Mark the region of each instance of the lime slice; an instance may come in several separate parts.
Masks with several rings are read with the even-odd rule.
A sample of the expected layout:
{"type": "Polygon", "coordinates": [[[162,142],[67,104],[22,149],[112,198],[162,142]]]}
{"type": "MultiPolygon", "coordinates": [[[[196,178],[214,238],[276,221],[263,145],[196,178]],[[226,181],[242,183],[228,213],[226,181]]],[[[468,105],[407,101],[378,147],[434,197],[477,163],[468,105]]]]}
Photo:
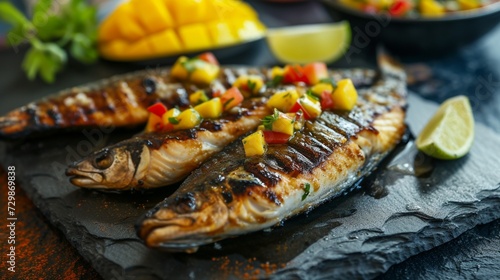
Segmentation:
{"type": "Polygon", "coordinates": [[[416,143],[419,150],[428,155],[435,158],[447,160],[456,159],[465,155],[471,148],[474,137],[474,121],[469,101],[466,96],[458,96],[446,100],[439,108],[435,114],[430,120],[417,138],[416,143]]]}
{"type": "Polygon", "coordinates": [[[306,25],[269,29],[267,35],[267,41],[273,54],[282,62],[287,63],[307,63],[321,61],[328,63],[338,59],[349,47],[351,39],[351,31],[349,23],[346,21],[335,23],[306,25]]]}

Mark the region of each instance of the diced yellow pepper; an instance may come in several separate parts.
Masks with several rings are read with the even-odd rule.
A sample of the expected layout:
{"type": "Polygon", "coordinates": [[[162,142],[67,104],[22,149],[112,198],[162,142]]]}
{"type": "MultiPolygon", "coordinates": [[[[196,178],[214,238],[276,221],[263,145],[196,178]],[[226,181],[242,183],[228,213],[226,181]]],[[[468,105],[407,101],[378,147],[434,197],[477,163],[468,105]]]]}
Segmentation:
{"type": "Polygon", "coordinates": [[[419,3],[419,9],[421,14],[425,16],[439,16],[444,15],[445,11],[445,9],[443,5],[434,0],[421,0],[419,3]]]}
{"type": "Polygon", "coordinates": [[[212,99],[198,105],[193,108],[197,111],[198,111],[201,116],[201,117],[210,119],[217,118],[222,114],[222,104],[220,100],[221,99],[217,97],[212,99]]]}
{"type": "Polygon", "coordinates": [[[267,106],[271,108],[275,108],[282,112],[289,112],[289,111],[296,102],[298,100],[299,96],[298,92],[294,89],[291,89],[287,90],[278,92],[269,98],[268,103],[267,101],[267,106]]]}
{"type": "Polygon", "coordinates": [[[196,83],[205,84],[209,84],[214,80],[216,79],[219,73],[220,68],[216,65],[200,60],[195,60],[194,70],[191,74],[189,79],[193,82],[196,83]]]}
{"type": "Polygon", "coordinates": [[[312,93],[317,96],[321,96],[321,94],[325,91],[326,91],[330,93],[333,91],[333,87],[331,84],[327,83],[319,83],[315,85],[311,88],[312,93]]]}
{"type": "Polygon", "coordinates": [[[203,90],[197,90],[197,91],[193,93],[189,96],[190,104],[194,106],[198,105],[209,100],[209,99],[203,90]]]}
{"type": "Polygon", "coordinates": [[[253,133],[246,137],[242,140],[245,152],[245,155],[248,157],[255,156],[259,156],[264,154],[267,148],[267,143],[265,142],[264,135],[262,130],[257,130],[257,131],[253,133]]]}
{"type": "Polygon", "coordinates": [[[188,58],[184,56],[180,56],[182,57],[179,57],[173,66],[171,70],[171,76],[177,79],[182,80],[187,80],[189,76],[189,72],[187,70],[184,66],[184,65],[188,60],[188,58]]]}
{"type": "Polygon", "coordinates": [[[320,101],[313,98],[307,95],[301,97],[299,101],[301,105],[310,117],[313,119],[317,118],[322,112],[321,105],[320,101]]]}
{"type": "Polygon", "coordinates": [[[475,0],[458,0],[459,6],[460,4],[461,9],[466,10],[475,9],[480,7],[480,5],[479,1],[475,0]]]}
{"type": "Polygon", "coordinates": [[[334,109],[345,110],[351,110],[355,105],[357,101],[358,95],[356,89],[352,83],[351,79],[344,79],[337,82],[337,87],[333,93],[332,97],[334,104],[334,109]]]}
{"type": "Polygon", "coordinates": [[[199,124],[201,123],[202,119],[201,115],[194,108],[190,108],[185,110],[176,117],[178,123],[173,125],[175,129],[189,129],[193,128],[199,124]]]}
{"type": "Polygon", "coordinates": [[[176,117],[178,117],[181,113],[181,111],[180,110],[176,108],[173,108],[169,110],[162,116],[163,124],[168,125],[166,124],[175,124],[176,120],[177,120],[176,117]],[[172,123],[171,118],[175,118],[174,119],[173,123],[172,123]]]}
{"type": "Polygon", "coordinates": [[[233,84],[235,87],[239,88],[245,97],[249,97],[252,94],[257,94],[260,90],[262,87],[264,83],[262,77],[257,75],[242,75],[244,76],[239,76],[233,84]]]}
{"type": "Polygon", "coordinates": [[[198,23],[194,24],[191,24],[178,27],[178,33],[184,46],[188,50],[194,50],[207,49],[212,47],[212,42],[208,32],[207,28],[204,23],[198,23]]]}
{"type": "Polygon", "coordinates": [[[289,135],[293,135],[294,129],[294,119],[292,119],[288,118],[285,114],[280,114],[280,115],[277,120],[275,120],[272,124],[272,131],[284,133],[289,135]]]}

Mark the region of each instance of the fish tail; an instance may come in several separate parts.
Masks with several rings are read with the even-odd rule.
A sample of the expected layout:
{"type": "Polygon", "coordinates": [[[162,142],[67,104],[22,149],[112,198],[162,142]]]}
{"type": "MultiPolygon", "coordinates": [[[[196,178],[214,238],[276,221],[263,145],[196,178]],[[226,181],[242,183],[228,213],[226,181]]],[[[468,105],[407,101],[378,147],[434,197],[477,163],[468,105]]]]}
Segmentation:
{"type": "Polygon", "coordinates": [[[381,46],[377,51],[377,62],[380,69],[381,73],[383,79],[395,79],[405,83],[406,81],[406,74],[403,67],[401,63],[399,63],[396,59],[389,55],[387,51],[381,46]]]}

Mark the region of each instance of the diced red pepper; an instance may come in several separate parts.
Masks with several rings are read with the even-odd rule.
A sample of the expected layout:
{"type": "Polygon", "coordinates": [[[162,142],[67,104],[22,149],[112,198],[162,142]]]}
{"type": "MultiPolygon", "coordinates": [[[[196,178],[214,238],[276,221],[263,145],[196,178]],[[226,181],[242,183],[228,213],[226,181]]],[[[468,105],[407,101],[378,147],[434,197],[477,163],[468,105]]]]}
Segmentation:
{"type": "Polygon", "coordinates": [[[166,106],[163,103],[159,102],[158,102],[153,105],[147,108],[148,111],[160,117],[162,117],[164,113],[166,113],[168,110],[166,106]]]}
{"type": "Polygon", "coordinates": [[[388,10],[391,15],[396,16],[401,16],[405,15],[408,11],[412,9],[412,4],[407,0],[396,0],[392,6],[388,10]]]}
{"type": "Polygon", "coordinates": [[[302,106],[298,100],[292,107],[289,112],[294,113],[299,112],[297,111],[302,111],[304,119],[306,120],[310,120],[311,118],[309,114],[307,112],[302,106]]]}
{"type": "Polygon", "coordinates": [[[266,130],[263,131],[264,135],[264,138],[267,144],[282,144],[287,143],[290,137],[290,135],[284,133],[266,130]]]}
{"type": "Polygon", "coordinates": [[[320,97],[321,107],[323,110],[333,108],[334,103],[333,100],[331,92],[325,91],[323,91],[320,97]]]}
{"type": "Polygon", "coordinates": [[[218,65],[220,64],[216,58],[213,53],[209,52],[206,52],[201,54],[198,57],[199,59],[207,62],[211,64],[218,65]]]}
{"type": "Polygon", "coordinates": [[[240,91],[237,87],[232,87],[225,92],[225,93],[220,96],[221,102],[223,106],[223,110],[227,110],[233,107],[238,105],[243,101],[244,97],[240,91]]]}
{"type": "Polygon", "coordinates": [[[212,93],[212,98],[219,97],[222,95],[222,92],[219,90],[216,91],[212,93]]]}
{"type": "Polygon", "coordinates": [[[303,67],[303,72],[307,79],[309,85],[314,85],[318,83],[321,79],[328,78],[328,72],[326,64],[321,62],[317,62],[313,63],[309,63],[303,67]]]}
{"type": "Polygon", "coordinates": [[[304,70],[302,66],[298,65],[286,65],[284,69],[283,78],[283,83],[292,83],[303,82],[309,85],[309,81],[306,75],[304,74],[304,70]]]}

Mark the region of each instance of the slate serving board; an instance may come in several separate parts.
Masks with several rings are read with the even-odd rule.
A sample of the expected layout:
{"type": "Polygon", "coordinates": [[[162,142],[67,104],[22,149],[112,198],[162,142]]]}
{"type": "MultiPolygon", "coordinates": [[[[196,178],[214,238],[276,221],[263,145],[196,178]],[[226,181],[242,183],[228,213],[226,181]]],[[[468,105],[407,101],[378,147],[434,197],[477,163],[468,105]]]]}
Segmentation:
{"type": "MultiPolygon", "coordinates": [[[[373,176],[363,182],[362,186],[311,211],[287,221],[281,226],[203,247],[195,254],[173,254],[151,250],[144,246],[136,236],[133,227],[137,217],[171,193],[171,189],[145,193],[114,194],[83,190],[72,186],[63,175],[65,164],[86,151],[90,144],[96,147],[128,137],[130,133],[94,133],[93,139],[79,133],[43,140],[39,142],[12,143],[0,142],[0,161],[4,167],[14,164],[19,182],[37,206],[95,268],[105,279],[211,279],[269,277],[279,279],[337,277],[373,278],[386,271],[391,265],[401,262],[411,256],[446,242],[478,224],[486,223],[500,218],[500,175],[497,171],[500,161],[494,152],[500,144],[500,136],[481,124],[477,124],[475,143],[469,155],[460,160],[448,162],[432,160],[416,152],[412,140],[400,147],[373,176]]],[[[419,131],[436,108],[435,104],[411,94],[407,121],[414,134],[419,131]]]]}

